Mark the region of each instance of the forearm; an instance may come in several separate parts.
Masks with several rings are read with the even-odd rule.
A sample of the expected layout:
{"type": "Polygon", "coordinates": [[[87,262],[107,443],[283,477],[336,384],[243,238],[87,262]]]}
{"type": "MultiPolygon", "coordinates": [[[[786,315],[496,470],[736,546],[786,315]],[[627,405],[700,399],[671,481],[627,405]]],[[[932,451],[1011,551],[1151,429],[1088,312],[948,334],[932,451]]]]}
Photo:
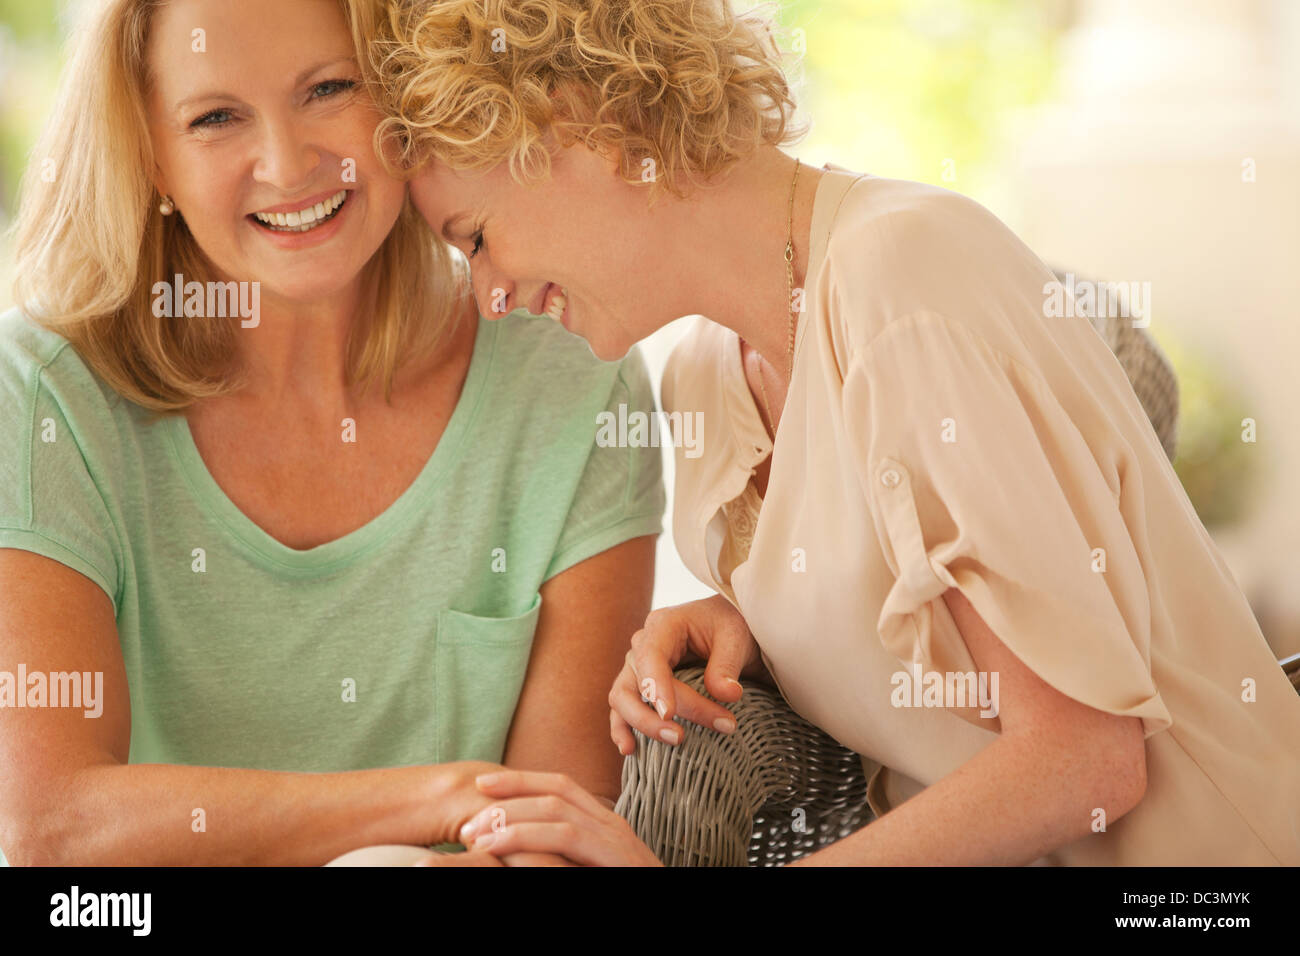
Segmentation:
{"type": "Polygon", "coordinates": [[[592,794],[616,802],[620,794],[623,759],[610,737],[609,707],[610,685],[622,668],[631,635],[641,628],[650,612],[654,578],[655,537],[648,535],[624,541],[551,577],[541,587],[542,605],[526,677],[516,706],[502,761],[508,768],[565,774],[592,794]]]}
{"type": "Polygon", "coordinates": [[[1095,808],[1102,807],[1110,824],[1132,808],[1113,784],[1097,782],[1108,777],[1095,771],[1100,764],[1087,760],[1077,750],[1026,739],[1001,737],[960,767],[856,833],[790,865],[831,866],[874,865],[906,866],[971,865],[1024,865],[1091,832],[1095,808]]]}
{"type": "Polygon", "coordinates": [[[436,804],[446,790],[440,767],[421,766],[334,773],[291,773],[241,769],[144,764],[90,767],[49,786],[48,809],[38,815],[11,862],[33,862],[57,865],[318,865],[360,846],[395,843],[426,844],[442,841],[436,804]]]}

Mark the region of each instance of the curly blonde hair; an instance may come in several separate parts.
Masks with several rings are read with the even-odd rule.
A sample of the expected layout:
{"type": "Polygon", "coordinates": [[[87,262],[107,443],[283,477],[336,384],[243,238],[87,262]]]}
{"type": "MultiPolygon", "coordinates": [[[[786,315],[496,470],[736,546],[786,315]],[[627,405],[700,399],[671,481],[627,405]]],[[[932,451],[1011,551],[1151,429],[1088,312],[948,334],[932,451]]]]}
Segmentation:
{"type": "Polygon", "coordinates": [[[455,169],[483,169],[507,162],[512,176],[523,184],[549,175],[551,154],[544,143],[547,131],[619,159],[622,178],[683,196],[697,176],[708,180],[760,146],[793,142],[807,131],[793,120],[796,106],[775,39],[776,25],[756,11],[737,16],[730,0],[374,0],[363,5],[356,24],[371,52],[367,75],[388,115],[376,132],[378,151],[398,168],[410,170],[434,158],[455,169]]]}

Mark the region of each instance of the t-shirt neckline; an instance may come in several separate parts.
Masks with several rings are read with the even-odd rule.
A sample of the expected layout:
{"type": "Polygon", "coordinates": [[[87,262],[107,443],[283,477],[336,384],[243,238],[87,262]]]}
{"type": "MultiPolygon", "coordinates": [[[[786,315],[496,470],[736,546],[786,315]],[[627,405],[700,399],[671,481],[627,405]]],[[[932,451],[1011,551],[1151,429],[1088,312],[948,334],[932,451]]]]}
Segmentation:
{"type": "Polygon", "coordinates": [[[175,414],[163,423],[177,465],[198,504],[262,565],[277,571],[321,572],[335,569],[353,561],[390,538],[423,505],[440,480],[457,459],[477,416],[497,345],[498,324],[479,316],[470,362],[460,395],[435,449],[410,486],[381,513],[366,524],[338,538],[306,550],[294,549],[278,541],[245,515],[224,492],[209,471],[198,450],[185,415],[175,414]]]}

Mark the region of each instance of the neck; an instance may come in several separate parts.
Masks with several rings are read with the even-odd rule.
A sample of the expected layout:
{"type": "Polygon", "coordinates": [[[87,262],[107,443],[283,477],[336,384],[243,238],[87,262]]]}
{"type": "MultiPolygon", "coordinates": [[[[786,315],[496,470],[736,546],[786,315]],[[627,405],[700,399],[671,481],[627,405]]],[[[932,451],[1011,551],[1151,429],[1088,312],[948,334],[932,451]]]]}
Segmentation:
{"type": "MultiPolygon", "coordinates": [[[[784,251],[790,230],[790,200],[796,160],[774,147],[763,147],[751,157],[741,161],[716,183],[701,187],[673,208],[676,264],[686,314],[699,313],[734,331],[784,377],[789,369],[790,295],[784,251]]],[[[802,289],[806,276],[813,204],[821,170],[805,164],[799,170],[793,206],[794,289],[802,289]]]]}
{"type": "Polygon", "coordinates": [[[249,385],[242,392],[242,398],[258,403],[310,405],[333,409],[348,404],[348,389],[345,384],[347,340],[356,318],[360,297],[360,281],[343,290],[316,301],[288,300],[272,295],[263,295],[260,325],[254,329],[240,330],[240,357],[249,373],[249,385]]]}

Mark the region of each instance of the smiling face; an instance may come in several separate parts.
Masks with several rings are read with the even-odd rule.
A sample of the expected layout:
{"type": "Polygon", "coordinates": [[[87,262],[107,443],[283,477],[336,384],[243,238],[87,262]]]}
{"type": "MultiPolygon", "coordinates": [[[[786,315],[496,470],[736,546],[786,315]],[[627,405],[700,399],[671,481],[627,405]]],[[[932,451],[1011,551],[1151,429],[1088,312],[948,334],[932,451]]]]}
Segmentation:
{"type": "Polygon", "coordinates": [[[439,162],[430,162],[411,183],[411,201],[433,229],[467,255],[480,312],[493,319],[519,308],[562,321],[568,330],[585,338],[596,357],[609,361],[621,359],[632,345],[679,316],[671,282],[657,237],[665,232],[664,223],[647,208],[646,191],[620,179],[615,165],[580,143],[553,152],[551,178],[527,187],[514,181],[504,163],[485,172],[456,171],[439,162]]]}
{"type": "Polygon", "coordinates": [[[347,23],[338,0],[174,0],[158,9],[151,26],[147,56],[151,79],[148,108],[159,192],[170,196],[204,254],[224,279],[261,281],[263,303],[274,298],[301,304],[335,297],[358,289],[361,270],[391,231],[406,198],[406,185],[386,175],[374,153],[371,137],[381,116],[364,92],[347,23]]]}

